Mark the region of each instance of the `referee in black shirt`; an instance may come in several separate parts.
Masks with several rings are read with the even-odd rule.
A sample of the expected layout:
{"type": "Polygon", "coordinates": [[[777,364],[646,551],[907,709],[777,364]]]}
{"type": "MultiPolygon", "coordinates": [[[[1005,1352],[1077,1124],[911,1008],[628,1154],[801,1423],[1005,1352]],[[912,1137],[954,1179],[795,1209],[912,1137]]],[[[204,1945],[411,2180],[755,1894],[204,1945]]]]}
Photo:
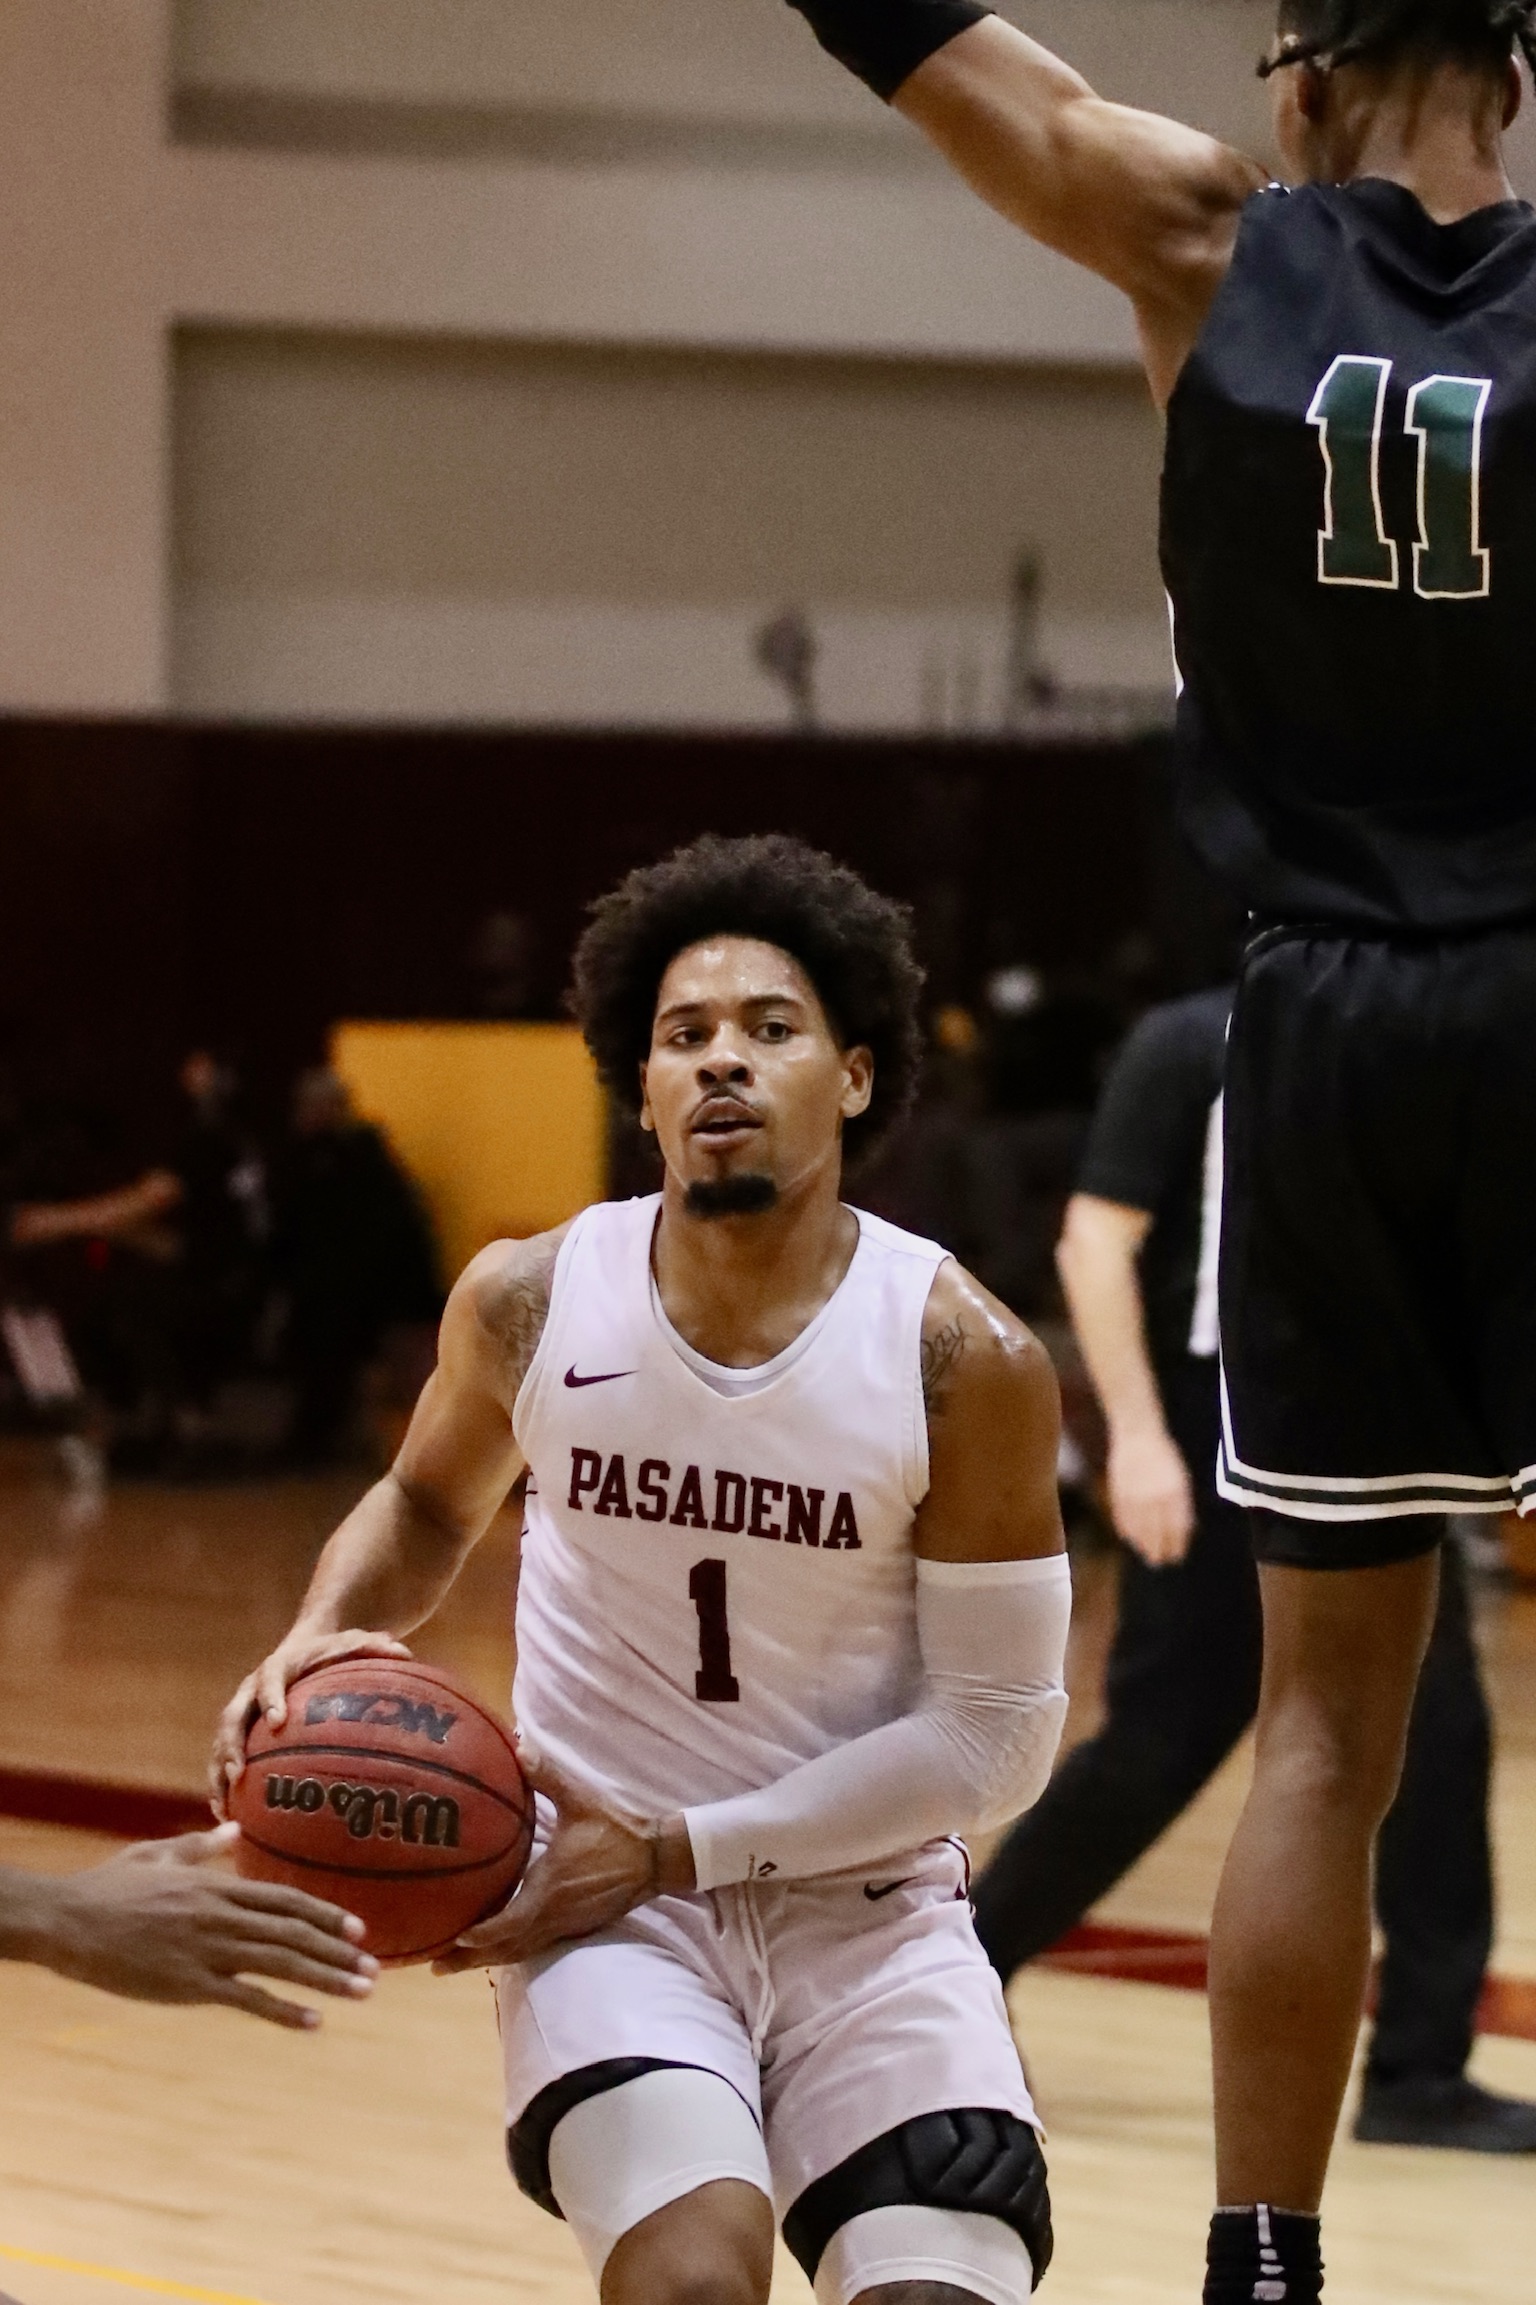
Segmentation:
{"type": "MultiPolygon", "coordinates": [[[[1255,1716],[1262,1659],[1259,1595],[1246,1512],[1215,1491],[1220,1396],[1215,1301],[1221,1150],[1218,1120],[1230,987],[1156,1008],[1129,1037],[1104,1088],[1057,1254],[1074,1324],[1107,1421],[1109,1506],[1124,1546],[1118,1627],[1107,1671],[1105,1725],[1066,1758],[1045,1795],[1004,1840],[974,1891],[981,1940],[1003,1978],[1058,1939],[1100,1899],[1197,1795],[1255,1716]]],[[[1361,2139],[1499,2152],[1536,2152],[1536,2105],[1495,2096],[1467,2078],[1475,2011],[1492,1937],[1492,1882],[1487,1820],[1491,1738],[1457,1547],[1444,1545],[1438,1617],[1419,1685],[1401,1788],[1379,1838],[1375,1898],[1385,1942],[1379,2007],[1355,2132],[1361,2139]]]]}

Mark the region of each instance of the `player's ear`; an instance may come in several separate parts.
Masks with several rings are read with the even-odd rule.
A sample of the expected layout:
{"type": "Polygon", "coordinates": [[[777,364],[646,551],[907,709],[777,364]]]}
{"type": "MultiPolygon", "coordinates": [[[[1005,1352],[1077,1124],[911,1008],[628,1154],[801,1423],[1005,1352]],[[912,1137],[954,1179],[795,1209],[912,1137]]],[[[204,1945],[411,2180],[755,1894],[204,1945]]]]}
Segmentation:
{"type": "Polygon", "coordinates": [[[649,1102],[647,1080],[648,1067],[643,1061],[638,1068],[641,1092],[641,1101],[638,1117],[640,1128],[649,1133],[655,1133],[655,1121],[649,1102]]]}
{"type": "Polygon", "coordinates": [[[858,1117],[868,1109],[874,1085],[874,1066],[871,1052],[867,1047],[859,1046],[843,1052],[845,1083],[840,1103],[840,1112],[845,1121],[858,1117]]]}
{"type": "Polygon", "coordinates": [[[1511,127],[1519,113],[1523,99],[1524,83],[1518,59],[1512,55],[1506,63],[1501,127],[1506,131],[1511,127]]]}

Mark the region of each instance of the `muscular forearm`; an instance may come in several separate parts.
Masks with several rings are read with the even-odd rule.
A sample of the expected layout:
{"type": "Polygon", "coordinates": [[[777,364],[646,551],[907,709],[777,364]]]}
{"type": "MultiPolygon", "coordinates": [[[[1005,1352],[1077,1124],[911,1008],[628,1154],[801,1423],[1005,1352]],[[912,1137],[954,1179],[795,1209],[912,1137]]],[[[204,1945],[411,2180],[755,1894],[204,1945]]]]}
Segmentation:
{"type": "Polygon", "coordinates": [[[370,1489],[334,1533],[321,1554],[294,1628],[319,1636],[354,1629],[405,1635],[431,1615],[447,1591],[479,1532],[450,1527],[392,1471],[370,1489]]]}

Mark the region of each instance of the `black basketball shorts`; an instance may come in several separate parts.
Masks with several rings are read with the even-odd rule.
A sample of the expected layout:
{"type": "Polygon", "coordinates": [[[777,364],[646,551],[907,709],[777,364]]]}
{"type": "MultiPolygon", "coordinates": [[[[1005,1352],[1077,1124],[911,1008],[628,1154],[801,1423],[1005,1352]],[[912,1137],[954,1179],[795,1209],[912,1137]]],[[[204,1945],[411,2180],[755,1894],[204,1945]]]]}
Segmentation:
{"type": "Polygon", "coordinates": [[[1231,1024],[1225,1102],[1220,1304],[1224,1397],[1218,1484],[1225,1497],[1285,1518],[1261,1523],[1261,1557],[1315,1567],[1350,1567],[1410,1557],[1436,1542],[1435,1522],[1409,1516],[1536,1509],[1536,926],[1435,939],[1288,928],[1264,931],[1246,953],[1231,1024]]]}

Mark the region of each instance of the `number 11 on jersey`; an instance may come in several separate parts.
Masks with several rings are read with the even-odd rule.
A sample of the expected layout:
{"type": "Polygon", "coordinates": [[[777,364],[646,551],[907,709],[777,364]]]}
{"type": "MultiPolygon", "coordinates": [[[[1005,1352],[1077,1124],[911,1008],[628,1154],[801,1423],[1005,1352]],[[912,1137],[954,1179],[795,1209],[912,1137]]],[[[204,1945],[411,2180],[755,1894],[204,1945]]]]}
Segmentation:
{"type": "MultiPolygon", "coordinates": [[[[1421,599],[1442,600],[1486,597],[1490,589],[1490,552],[1480,543],[1482,422],[1492,387],[1490,379],[1434,375],[1414,383],[1407,396],[1403,430],[1417,445],[1417,538],[1412,549],[1412,588],[1421,599]]],[[[1317,429],[1324,467],[1324,521],[1317,538],[1319,583],[1393,590],[1399,585],[1399,548],[1384,526],[1380,480],[1384,406],[1392,362],[1383,358],[1344,354],[1336,357],[1317,386],[1307,411],[1307,422],[1317,429]]]]}

